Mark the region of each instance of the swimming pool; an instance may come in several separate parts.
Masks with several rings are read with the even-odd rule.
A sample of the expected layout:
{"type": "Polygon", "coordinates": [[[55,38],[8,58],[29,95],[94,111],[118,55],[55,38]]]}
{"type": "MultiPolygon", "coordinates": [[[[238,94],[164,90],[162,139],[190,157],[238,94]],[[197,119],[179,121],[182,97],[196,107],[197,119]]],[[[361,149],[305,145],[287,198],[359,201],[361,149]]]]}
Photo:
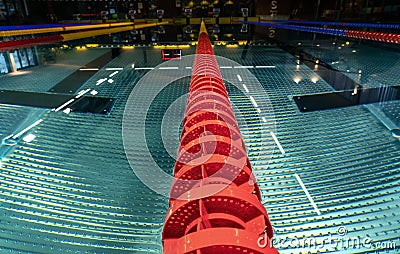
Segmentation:
{"type": "MultiPolygon", "coordinates": [[[[214,46],[215,54],[221,56],[218,60],[239,125],[255,175],[259,184],[263,201],[275,230],[276,247],[282,253],[382,253],[386,251],[398,252],[399,230],[399,207],[400,143],[383,124],[389,122],[392,128],[399,127],[399,112],[398,101],[373,104],[373,108],[362,105],[301,113],[292,97],[302,95],[334,92],[334,88],[303,63],[297,64],[296,57],[276,46],[260,43],[245,47],[214,46]],[[264,119],[259,114],[252,99],[263,105],[264,119]],[[262,88],[264,96],[251,87],[262,88]]],[[[126,102],[144,75],[152,75],[154,84],[147,82],[149,94],[159,81],[157,77],[179,72],[179,78],[172,82],[152,102],[145,121],[147,147],[159,167],[171,175],[174,163],[173,154],[168,153],[178,147],[179,123],[163,118],[171,104],[187,92],[190,60],[162,62],[160,49],[152,46],[138,46],[132,49],[123,49],[120,55],[95,72],[74,95],[80,91],[97,92],[94,96],[117,99],[109,114],[95,114],[46,109],[0,104],[1,123],[0,134],[2,139],[17,134],[37,121],[43,120],[22,135],[34,134],[33,140],[20,140],[13,146],[7,146],[2,157],[0,179],[1,218],[0,227],[0,251],[7,253],[161,253],[161,233],[168,206],[168,198],[153,191],[137,177],[128,162],[124,148],[122,130],[126,102]],[[163,143],[162,128],[172,132],[163,143]]],[[[369,45],[341,42],[346,46],[339,50],[332,40],[319,41],[319,47],[309,41],[301,41],[304,51],[312,54],[366,87],[398,85],[398,69],[399,53],[369,45]],[[382,62],[377,61],[377,55],[381,56],[382,62]],[[361,78],[357,70],[362,70],[361,78]]],[[[92,60],[106,53],[108,49],[72,49],[59,55],[56,62],[27,69],[31,73],[0,76],[1,90],[46,92],[60,81],[92,60]]],[[[145,170],[148,151],[136,149],[134,162],[140,170],[145,170]]],[[[182,48],[184,57],[195,53],[195,46],[182,48]]],[[[184,118],[181,111],[173,119],[184,118]]],[[[129,112],[135,120],[135,107],[129,112]]],[[[154,184],[169,184],[160,182],[154,177],[154,184]]]]}

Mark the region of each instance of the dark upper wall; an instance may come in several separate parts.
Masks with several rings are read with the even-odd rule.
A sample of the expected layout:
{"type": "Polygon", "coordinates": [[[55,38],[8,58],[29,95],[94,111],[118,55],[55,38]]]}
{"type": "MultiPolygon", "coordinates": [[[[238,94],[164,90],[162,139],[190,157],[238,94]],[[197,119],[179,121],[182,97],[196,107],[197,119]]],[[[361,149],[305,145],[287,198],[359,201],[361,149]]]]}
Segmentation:
{"type": "Polygon", "coordinates": [[[319,0],[170,0],[172,1],[158,0],[103,1],[101,0],[96,1],[44,0],[33,0],[25,1],[28,5],[29,16],[26,15],[25,10],[24,1],[20,0],[0,0],[5,19],[1,20],[2,24],[47,23],[59,20],[72,19],[72,14],[85,13],[100,13],[100,11],[114,9],[119,13],[118,17],[123,18],[130,9],[138,10],[141,5],[140,13],[136,13],[138,18],[157,18],[156,9],[165,9],[165,17],[181,17],[185,16],[184,9],[190,6],[193,10],[193,16],[201,17],[208,16],[212,16],[212,8],[221,8],[221,16],[241,16],[241,8],[246,7],[250,9],[250,16],[271,15],[271,7],[277,5],[279,14],[298,19],[322,19],[348,21],[353,20],[369,22],[373,21],[388,22],[398,22],[400,19],[400,4],[399,0],[335,0],[331,1],[319,0]],[[49,20],[49,14],[54,13],[57,19],[49,20]],[[176,6],[176,2],[180,2],[181,7],[176,6]]]}

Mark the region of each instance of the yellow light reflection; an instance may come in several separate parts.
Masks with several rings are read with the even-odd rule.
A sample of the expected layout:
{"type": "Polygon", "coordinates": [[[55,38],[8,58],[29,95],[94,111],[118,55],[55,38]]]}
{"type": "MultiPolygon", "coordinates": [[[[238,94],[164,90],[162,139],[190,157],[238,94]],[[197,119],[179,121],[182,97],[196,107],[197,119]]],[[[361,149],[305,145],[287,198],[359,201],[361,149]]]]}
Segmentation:
{"type": "Polygon", "coordinates": [[[154,48],[157,49],[185,49],[190,48],[190,45],[186,45],[188,44],[184,45],[155,45],[154,48]]]}
{"type": "Polygon", "coordinates": [[[316,82],[320,79],[317,77],[312,77],[311,80],[313,83],[318,83],[316,82]]]}
{"type": "Polygon", "coordinates": [[[298,77],[294,77],[293,80],[297,85],[301,80],[301,78],[297,76],[298,77]]]}
{"type": "Polygon", "coordinates": [[[89,48],[94,48],[99,47],[99,44],[86,44],[86,47],[89,48]]]}

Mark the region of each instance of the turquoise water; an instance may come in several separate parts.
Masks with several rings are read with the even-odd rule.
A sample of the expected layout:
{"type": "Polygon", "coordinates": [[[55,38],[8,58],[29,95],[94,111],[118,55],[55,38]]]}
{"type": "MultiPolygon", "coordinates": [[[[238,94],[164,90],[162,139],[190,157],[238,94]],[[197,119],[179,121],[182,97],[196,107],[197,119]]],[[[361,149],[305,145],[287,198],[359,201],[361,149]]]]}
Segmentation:
{"type": "MultiPolygon", "coordinates": [[[[331,92],[333,88],[303,64],[296,65],[296,58],[275,46],[249,46],[247,54],[243,56],[243,48],[214,47],[216,55],[228,58],[248,68],[220,69],[224,77],[241,75],[243,84],[257,78],[267,97],[258,98],[257,91],[241,92],[227,81],[228,92],[235,111],[253,168],[261,190],[263,201],[281,246],[276,246],[281,253],[317,253],[372,253],[399,252],[393,249],[369,246],[350,248],[328,243],[318,249],[288,243],[295,237],[300,240],[313,237],[320,242],[331,234],[341,240],[357,237],[361,239],[370,238],[373,243],[400,243],[399,214],[400,143],[366,107],[359,106],[304,113],[300,112],[291,97],[297,95],[331,92]],[[267,111],[270,118],[263,121],[249,98],[250,94],[259,101],[270,102],[262,109],[267,111]],[[301,178],[320,213],[313,206],[298,181],[295,174],[301,178]],[[261,135],[261,130],[268,134],[273,130],[285,153],[281,152],[270,135],[261,135]],[[340,226],[345,227],[347,234],[339,237],[337,231],[340,226]],[[265,68],[255,68],[259,66],[276,66],[265,68]]],[[[150,189],[139,180],[128,163],[123,145],[122,120],[126,102],[132,90],[149,70],[136,70],[143,67],[157,67],[161,62],[161,50],[150,47],[137,47],[122,52],[120,56],[111,61],[84,84],[81,89],[96,89],[98,96],[118,98],[110,115],[55,112],[47,110],[41,115],[27,107],[0,105],[1,126],[0,131],[1,138],[17,133],[26,116],[37,116],[44,121],[27,132],[37,136],[30,143],[21,140],[2,158],[0,174],[0,253],[161,253],[161,232],[169,200],[150,189]],[[113,81],[96,85],[98,80],[107,77],[114,72],[105,68],[124,68],[112,77],[113,81]]],[[[171,143],[179,137],[179,129],[173,124],[176,135],[165,144],[160,141],[162,118],[169,104],[188,91],[188,77],[174,82],[153,101],[146,120],[146,131],[148,146],[158,165],[169,174],[175,161],[168,153],[179,145],[171,143]]],[[[363,57],[349,58],[347,54],[337,55],[348,60],[354,70],[362,68],[366,85],[377,79],[384,84],[390,84],[393,71],[382,72],[380,63],[375,64],[376,71],[372,71],[367,63],[368,55],[358,46],[363,57]],[[373,73],[381,73],[377,78],[373,73]]],[[[21,90],[42,91],[35,81],[47,67],[35,67],[21,90]]],[[[397,102],[385,103],[390,106],[391,111],[382,106],[391,120],[398,117],[397,102]]],[[[3,76],[0,86],[9,87],[15,81],[13,76],[3,76]]],[[[145,168],[144,152],[136,157],[135,166],[145,168]]],[[[327,49],[325,61],[337,60],[327,49]]],[[[88,49],[85,54],[99,55],[96,49],[88,49]]],[[[193,54],[195,49],[183,49],[183,55],[193,54]]],[[[78,60],[71,59],[70,66],[80,65],[78,60]]],[[[232,63],[221,60],[220,67],[232,63]]],[[[170,66],[185,67],[171,61],[170,66]]],[[[344,66],[338,69],[346,73],[344,66]]]]}

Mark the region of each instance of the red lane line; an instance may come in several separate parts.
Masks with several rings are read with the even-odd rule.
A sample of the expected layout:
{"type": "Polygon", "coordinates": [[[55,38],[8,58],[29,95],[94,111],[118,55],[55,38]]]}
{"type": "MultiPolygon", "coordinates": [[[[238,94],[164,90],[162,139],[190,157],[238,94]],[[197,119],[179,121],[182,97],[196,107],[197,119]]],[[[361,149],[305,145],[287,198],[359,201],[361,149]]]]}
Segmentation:
{"type": "Polygon", "coordinates": [[[56,43],[61,42],[62,42],[63,38],[61,35],[55,35],[51,36],[44,36],[42,37],[25,39],[17,40],[6,41],[0,42],[0,52],[3,52],[8,50],[24,48],[31,47],[39,45],[56,43]]]}
{"type": "Polygon", "coordinates": [[[207,33],[202,32],[199,36],[193,68],[179,150],[177,159],[174,169],[175,180],[171,189],[170,206],[163,230],[163,239],[164,253],[178,254],[183,253],[234,253],[231,251],[244,250],[254,253],[278,253],[276,249],[269,245],[264,248],[258,244],[256,239],[265,232],[266,241],[273,237],[272,227],[265,208],[261,203],[260,191],[251,170],[251,166],[243,143],[220,71],[207,33]],[[235,236],[236,240],[221,239],[233,230],[238,230],[235,236]],[[216,187],[221,187],[219,191],[204,195],[216,187]]]}
{"type": "Polygon", "coordinates": [[[347,30],[346,35],[350,38],[364,39],[378,41],[386,42],[391,43],[400,44],[400,34],[387,33],[373,32],[369,32],[353,30],[347,30]]]}

